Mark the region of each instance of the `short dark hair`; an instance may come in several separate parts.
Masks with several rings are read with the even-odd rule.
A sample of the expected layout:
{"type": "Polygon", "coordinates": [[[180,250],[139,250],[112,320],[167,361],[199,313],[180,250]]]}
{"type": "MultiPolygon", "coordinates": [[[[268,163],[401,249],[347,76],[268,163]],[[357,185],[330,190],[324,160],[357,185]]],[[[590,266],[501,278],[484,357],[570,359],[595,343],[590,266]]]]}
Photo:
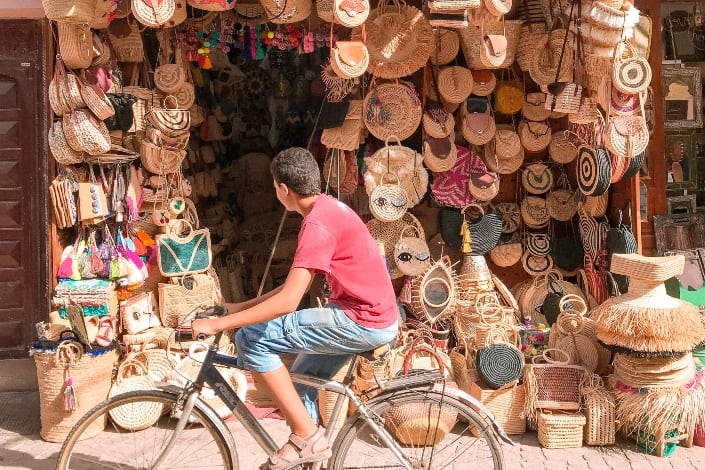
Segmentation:
{"type": "Polygon", "coordinates": [[[310,196],[320,194],[321,190],[321,179],[319,167],[317,162],[309,150],[299,147],[292,147],[280,151],[274,158],[271,163],[270,169],[274,180],[278,183],[284,183],[293,191],[301,196],[310,196]]]}

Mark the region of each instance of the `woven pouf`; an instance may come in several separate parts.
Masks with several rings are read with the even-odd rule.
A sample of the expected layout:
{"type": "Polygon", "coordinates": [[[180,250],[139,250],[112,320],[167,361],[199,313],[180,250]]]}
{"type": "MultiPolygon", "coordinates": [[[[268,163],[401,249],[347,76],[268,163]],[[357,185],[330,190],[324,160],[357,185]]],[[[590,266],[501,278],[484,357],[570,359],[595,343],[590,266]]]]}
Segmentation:
{"type": "Polygon", "coordinates": [[[547,448],[575,448],[582,447],[583,433],[583,428],[586,423],[586,419],[584,415],[580,413],[561,412],[555,411],[553,412],[543,411],[538,413],[538,440],[541,446],[547,448]]]}

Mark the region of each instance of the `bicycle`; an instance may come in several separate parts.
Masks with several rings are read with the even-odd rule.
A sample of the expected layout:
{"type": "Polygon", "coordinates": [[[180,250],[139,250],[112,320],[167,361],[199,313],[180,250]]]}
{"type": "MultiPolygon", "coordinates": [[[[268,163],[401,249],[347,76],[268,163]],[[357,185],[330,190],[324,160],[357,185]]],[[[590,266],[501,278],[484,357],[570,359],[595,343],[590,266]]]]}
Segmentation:
{"type": "MultiPolygon", "coordinates": [[[[336,423],[346,397],[355,405],[356,411],[347,418],[331,443],[332,456],[328,461],[326,469],[370,468],[447,469],[457,468],[504,469],[500,439],[512,444],[492,415],[478,400],[459,390],[446,386],[441,370],[419,371],[378,382],[379,395],[364,401],[350,389],[357,361],[361,358],[375,361],[375,350],[355,355],[343,381],[339,382],[306,375],[292,374],[293,382],[338,393],[328,423],[336,423]],[[415,415],[405,420],[398,415],[415,415]]],[[[56,468],[60,470],[89,468],[178,469],[193,467],[239,469],[236,445],[228,427],[212,408],[198,398],[204,385],[208,384],[265,452],[273,456],[279,448],[259,421],[255,418],[215,366],[237,368],[236,358],[217,351],[222,332],[217,335],[207,351],[197,378],[184,387],[164,386],[158,390],[130,392],[115,396],[94,407],[76,423],[68,435],[60,451],[56,468]],[[109,419],[110,411],[132,409],[119,407],[139,407],[149,412],[158,409],[158,420],[144,429],[122,429],[109,419]],[[95,437],[95,426],[106,425],[95,437]],[[96,448],[104,451],[96,456],[96,448]]],[[[204,309],[199,315],[224,315],[224,307],[204,309]]],[[[332,425],[326,429],[326,439],[332,440],[335,430],[332,425]]],[[[322,461],[308,466],[319,470],[322,461]]]]}

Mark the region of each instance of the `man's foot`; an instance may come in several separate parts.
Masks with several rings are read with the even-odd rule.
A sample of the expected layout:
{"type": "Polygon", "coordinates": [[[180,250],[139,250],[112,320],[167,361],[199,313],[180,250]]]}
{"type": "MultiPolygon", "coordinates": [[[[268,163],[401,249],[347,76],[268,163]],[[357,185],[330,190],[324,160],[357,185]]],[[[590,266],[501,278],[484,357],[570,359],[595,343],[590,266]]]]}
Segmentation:
{"type": "Polygon", "coordinates": [[[270,457],[267,462],[260,467],[260,470],[284,470],[305,463],[310,463],[325,460],[331,457],[331,449],[324,435],[325,431],[323,427],[319,426],[315,433],[309,437],[305,439],[295,434],[291,434],[288,441],[284,445],[275,455],[270,457]]]}

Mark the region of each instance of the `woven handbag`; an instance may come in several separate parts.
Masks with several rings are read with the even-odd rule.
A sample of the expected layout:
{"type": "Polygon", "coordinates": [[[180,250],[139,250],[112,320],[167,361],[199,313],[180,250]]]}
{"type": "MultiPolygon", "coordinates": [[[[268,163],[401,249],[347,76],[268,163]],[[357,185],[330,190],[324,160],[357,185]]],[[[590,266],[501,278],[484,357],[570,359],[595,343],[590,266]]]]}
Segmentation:
{"type": "Polygon", "coordinates": [[[454,132],[455,126],[455,119],[452,113],[449,112],[442,108],[434,108],[432,109],[426,109],[422,117],[422,123],[424,131],[427,135],[436,138],[441,138],[450,136],[454,132]]]}
{"type": "Polygon", "coordinates": [[[550,109],[546,109],[546,94],[541,92],[533,92],[526,95],[522,109],[522,113],[527,120],[534,121],[543,121],[549,118],[551,114],[550,109]]]}
{"type": "MultiPolygon", "coordinates": [[[[352,79],[360,76],[365,73],[368,67],[370,58],[368,50],[365,44],[366,40],[365,27],[363,24],[362,29],[362,40],[340,41],[333,42],[333,29],[331,26],[330,39],[330,44],[331,56],[330,65],[334,72],[341,78],[352,79]]],[[[345,0],[349,3],[353,3],[353,0],[345,0]]],[[[361,4],[361,0],[356,1],[361,4]]],[[[369,13],[369,4],[367,10],[369,13]]]]}
{"type": "Polygon", "coordinates": [[[185,317],[190,314],[196,309],[203,306],[213,306],[218,302],[214,280],[210,275],[204,273],[181,277],[173,277],[171,283],[158,283],[159,309],[159,314],[163,325],[174,328],[180,326],[183,322],[185,317]]]}
{"type": "Polygon", "coordinates": [[[165,276],[180,276],[202,272],[210,268],[212,260],[212,255],[210,233],[207,228],[195,230],[190,223],[184,220],[178,220],[175,224],[169,227],[169,233],[156,235],[157,255],[157,260],[160,272],[165,276]]]}
{"type": "Polygon", "coordinates": [[[549,123],[545,121],[540,122],[528,121],[523,120],[519,125],[518,132],[522,146],[527,152],[537,153],[541,152],[549,146],[552,132],[549,123]]]}
{"type": "Polygon", "coordinates": [[[49,20],[63,23],[86,24],[90,23],[96,15],[96,0],[42,0],[42,6],[46,16],[49,20]]]}
{"type": "Polygon", "coordinates": [[[120,316],[123,326],[128,334],[137,334],[143,332],[152,327],[155,323],[160,324],[159,320],[154,309],[155,303],[152,292],[143,292],[132,296],[120,304],[120,316]]]}
{"type": "Polygon", "coordinates": [[[503,14],[501,18],[502,24],[502,30],[501,34],[495,34],[485,33],[484,26],[484,15],[482,20],[481,27],[482,42],[480,49],[480,61],[488,68],[496,68],[501,67],[506,60],[507,55],[508,41],[506,35],[506,27],[503,14]]]}
{"type": "Polygon", "coordinates": [[[519,204],[512,202],[506,202],[504,203],[499,203],[494,206],[495,211],[501,214],[502,218],[502,233],[505,234],[515,233],[521,227],[521,213],[519,204]]]}
{"type": "Polygon", "coordinates": [[[556,410],[569,410],[574,411],[580,409],[582,384],[585,378],[585,369],[580,366],[569,365],[569,356],[562,351],[554,349],[546,349],[541,356],[534,357],[531,364],[525,368],[524,381],[527,388],[527,402],[525,410],[529,418],[534,417],[537,410],[541,409],[556,410]]]}
{"type": "Polygon", "coordinates": [[[551,254],[551,236],[547,233],[526,233],[524,240],[525,248],[526,251],[535,256],[546,256],[551,254]]]}
{"type": "Polygon", "coordinates": [[[392,222],[400,219],[407,211],[408,203],[405,191],[401,187],[399,183],[399,178],[390,173],[386,173],[381,179],[380,183],[375,187],[370,195],[370,211],[375,218],[384,222],[392,222]]]}
{"type": "Polygon", "coordinates": [[[583,428],[583,439],[586,445],[611,445],[615,443],[616,432],[615,419],[615,400],[605,387],[600,376],[596,374],[592,374],[590,378],[585,384],[582,390],[582,412],[585,416],[586,420],[586,424],[583,428]]]}
{"type": "Polygon", "coordinates": [[[468,112],[466,107],[461,107],[461,116],[463,116],[462,125],[462,133],[467,142],[476,145],[483,145],[491,141],[495,135],[496,127],[496,123],[491,111],[491,107],[488,104],[485,112],[468,112]]]}
{"type": "Polygon", "coordinates": [[[187,152],[175,147],[161,147],[145,138],[140,144],[140,159],[143,167],[151,173],[159,175],[164,175],[178,172],[186,156],[187,152]]]}
{"type": "Polygon", "coordinates": [[[643,114],[628,116],[609,116],[607,125],[606,136],[606,145],[608,149],[616,154],[627,158],[631,158],[645,151],[648,145],[650,136],[648,127],[643,114]]]}
{"type": "MultiPolygon", "coordinates": [[[[510,115],[515,114],[522,110],[525,102],[525,96],[523,86],[516,76],[513,71],[509,71],[507,77],[502,77],[498,80],[494,90],[495,102],[495,110],[500,113],[510,115]]],[[[500,75],[506,75],[503,71],[500,75]]]]}
{"type": "Polygon", "coordinates": [[[335,22],[350,28],[360,26],[368,19],[370,12],[370,5],[369,0],[334,0],[333,2],[332,15],[335,22]]]}
{"type": "Polygon", "coordinates": [[[418,229],[412,225],[405,225],[401,232],[399,241],[394,245],[394,258],[398,269],[406,276],[416,276],[424,273],[430,265],[431,259],[429,249],[426,241],[422,239],[418,229]],[[407,234],[411,231],[411,235],[407,234]]]}
{"type": "Polygon", "coordinates": [[[477,371],[485,384],[496,390],[507,384],[517,381],[523,376],[524,360],[524,355],[514,345],[505,343],[495,343],[477,350],[475,359],[477,371]]]}
{"type": "Polygon", "coordinates": [[[86,24],[62,23],[57,23],[58,41],[59,52],[62,60],[68,69],[84,69],[90,67],[92,60],[92,36],[90,27],[86,24]]]}
{"type": "Polygon", "coordinates": [[[84,102],[90,111],[99,119],[103,121],[115,115],[115,110],[111,102],[106,95],[102,88],[97,85],[89,83],[84,79],[80,81],[80,93],[84,102]]]}
{"type": "Polygon", "coordinates": [[[470,192],[477,201],[489,201],[496,197],[500,189],[500,178],[498,174],[493,172],[487,172],[485,169],[485,173],[477,173],[471,172],[469,181],[468,183],[470,192]]]}
{"type": "Polygon", "coordinates": [[[633,94],[645,91],[651,82],[652,77],[652,73],[650,65],[647,59],[639,54],[629,41],[623,39],[614,46],[614,59],[612,71],[612,86],[624,93],[631,93],[633,94]]]}
{"type": "Polygon", "coordinates": [[[453,140],[452,136],[437,138],[427,136],[424,141],[423,148],[423,161],[430,170],[434,172],[442,172],[450,170],[457,163],[457,148],[453,140]]]}
{"type": "Polygon", "coordinates": [[[547,207],[550,215],[554,220],[565,221],[571,220],[577,211],[577,194],[571,187],[565,169],[561,167],[560,174],[556,187],[551,190],[547,197],[547,207]]]}
{"type": "Polygon", "coordinates": [[[481,0],[431,0],[427,3],[431,12],[440,11],[458,11],[470,9],[475,8],[479,8],[481,4],[481,0]]]}
{"type": "Polygon", "coordinates": [[[154,69],[154,74],[153,78],[155,86],[160,90],[168,94],[174,94],[186,83],[187,77],[186,70],[184,66],[182,57],[183,53],[180,47],[176,47],[174,51],[175,62],[171,63],[161,64],[154,69]]]}
{"type": "Polygon", "coordinates": [[[448,66],[443,68],[437,73],[436,81],[440,97],[446,102],[453,104],[458,104],[464,102],[470,95],[473,89],[474,81],[472,73],[468,68],[457,66],[448,66]]]}
{"type": "Polygon", "coordinates": [[[553,186],[553,175],[550,169],[547,165],[540,163],[533,163],[526,166],[522,171],[522,186],[529,194],[543,194],[549,191],[553,186]]]}
{"type": "Polygon", "coordinates": [[[568,130],[561,131],[552,133],[551,137],[551,141],[548,148],[549,157],[554,161],[558,163],[565,164],[569,163],[576,159],[580,142],[580,138],[573,132],[568,130]]]}
{"type": "Polygon", "coordinates": [[[482,255],[486,254],[498,244],[502,231],[502,216],[496,213],[485,213],[484,209],[480,205],[472,203],[460,209],[463,216],[463,224],[461,228],[462,243],[461,250],[464,253],[472,253],[478,255],[482,255]],[[466,214],[468,209],[474,207],[479,211],[480,217],[474,220],[468,221],[466,214]]]}
{"type": "Polygon", "coordinates": [[[179,102],[172,94],[163,99],[162,107],[152,106],[145,116],[148,123],[168,135],[172,135],[176,133],[180,133],[190,128],[190,113],[188,109],[179,108],[179,102]]]}
{"type": "Polygon", "coordinates": [[[90,155],[100,155],[109,152],[111,148],[110,135],[105,123],[94,116],[90,111],[78,109],[71,113],[63,115],[63,130],[67,141],[72,148],[77,151],[82,151],[90,155]]]}
{"type": "Polygon", "coordinates": [[[523,253],[522,243],[518,242],[511,242],[509,243],[501,243],[491,250],[489,254],[491,259],[494,264],[500,267],[509,267],[514,265],[520,261],[523,253]]]}
{"type": "MultiPolygon", "coordinates": [[[[130,431],[136,431],[148,428],[157,422],[164,410],[162,403],[145,401],[111,408],[109,414],[112,421],[121,428],[130,431]]],[[[119,366],[116,378],[111,388],[108,396],[113,397],[125,393],[141,390],[152,390],[156,389],[153,379],[149,375],[146,364],[133,357],[124,360],[119,366]]]]}
{"type": "Polygon", "coordinates": [[[522,219],[528,228],[537,229],[543,228],[547,226],[550,220],[546,201],[547,200],[538,196],[527,196],[522,199],[520,206],[522,219]]]}
{"type": "Polygon", "coordinates": [[[387,140],[392,136],[396,136],[400,141],[409,138],[416,130],[421,122],[423,111],[413,84],[406,82],[394,82],[372,85],[363,102],[363,121],[371,134],[381,140],[387,140]]]}
{"type": "Polygon", "coordinates": [[[609,228],[607,232],[605,245],[607,253],[607,259],[610,263],[613,254],[618,253],[625,254],[636,253],[638,248],[636,240],[632,231],[631,226],[623,223],[623,212],[620,210],[618,211],[619,217],[617,225],[609,228]]]}
{"type": "Polygon", "coordinates": [[[521,144],[521,140],[518,134],[512,129],[507,129],[501,128],[496,131],[494,139],[490,140],[484,148],[484,156],[483,160],[489,170],[501,174],[511,174],[517,171],[523,163],[524,157],[524,149],[521,144]]]}
{"type": "Polygon", "coordinates": [[[578,186],[581,192],[587,196],[598,196],[604,194],[609,188],[612,174],[609,156],[606,150],[601,148],[593,148],[585,145],[581,145],[578,151],[577,166],[577,176],[578,186]]]}

